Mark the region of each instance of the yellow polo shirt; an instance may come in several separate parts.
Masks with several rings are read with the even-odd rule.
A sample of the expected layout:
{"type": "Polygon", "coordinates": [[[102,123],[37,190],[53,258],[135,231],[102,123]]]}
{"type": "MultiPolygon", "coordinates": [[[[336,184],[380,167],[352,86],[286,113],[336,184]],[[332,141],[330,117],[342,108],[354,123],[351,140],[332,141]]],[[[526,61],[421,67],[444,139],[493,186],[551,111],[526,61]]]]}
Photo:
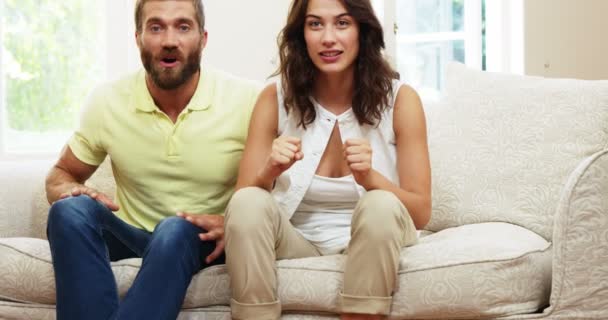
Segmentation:
{"type": "Polygon", "coordinates": [[[117,187],[116,200],[120,207],[117,215],[131,225],[150,231],[164,218],[181,211],[200,214],[223,214],[226,206],[233,193],[252,109],[259,90],[258,84],[236,78],[222,72],[205,67],[201,71],[201,76],[195,93],[175,124],[155,104],[147,88],[143,70],[112,83],[100,87],[92,92],[82,114],[80,126],[68,143],[76,157],[87,164],[98,166],[109,154],[117,187]]]}

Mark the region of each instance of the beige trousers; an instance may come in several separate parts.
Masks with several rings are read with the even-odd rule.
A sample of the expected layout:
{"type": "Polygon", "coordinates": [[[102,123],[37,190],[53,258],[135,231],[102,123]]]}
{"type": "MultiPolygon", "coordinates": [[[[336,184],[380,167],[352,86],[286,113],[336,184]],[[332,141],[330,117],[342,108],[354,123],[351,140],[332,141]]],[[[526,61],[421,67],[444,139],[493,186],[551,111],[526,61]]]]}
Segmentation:
{"type": "MultiPolygon", "coordinates": [[[[225,224],[226,232],[226,262],[231,281],[232,298],[231,307],[233,319],[279,319],[281,314],[281,305],[277,296],[276,260],[316,256],[320,255],[316,248],[300,235],[280,209],[268,191],[259,188],[251,187],[237,191],[228,205],[225,224]]],[[[351,228],[351,236],[344,271],[344,281],[343,290],[340,296],[340,312],[345,313],[379,314],[386,315],[390,313],[392,295],[396,282],[401,247],[414,244],[417,240],[416,230],[412,220],[404,206],[394,194],[386,191],[376,190],[365,193],[358,203],[353,213],[351,228]]]]}

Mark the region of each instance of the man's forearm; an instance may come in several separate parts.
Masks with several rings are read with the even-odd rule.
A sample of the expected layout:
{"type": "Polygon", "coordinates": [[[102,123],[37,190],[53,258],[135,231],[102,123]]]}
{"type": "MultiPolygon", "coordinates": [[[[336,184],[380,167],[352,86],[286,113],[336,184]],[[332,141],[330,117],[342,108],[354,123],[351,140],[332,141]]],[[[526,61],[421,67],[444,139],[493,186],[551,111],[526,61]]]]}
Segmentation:
{"type": "Polygon", "coordinates": [[[84,184],[78,181],[70,174],[63,169],[55,165],[50,171],[46,179],[46,193],[48,202],[51,204],[60,199],[61,195],[66,192],[77,186],[83,185],[84,184]]]}

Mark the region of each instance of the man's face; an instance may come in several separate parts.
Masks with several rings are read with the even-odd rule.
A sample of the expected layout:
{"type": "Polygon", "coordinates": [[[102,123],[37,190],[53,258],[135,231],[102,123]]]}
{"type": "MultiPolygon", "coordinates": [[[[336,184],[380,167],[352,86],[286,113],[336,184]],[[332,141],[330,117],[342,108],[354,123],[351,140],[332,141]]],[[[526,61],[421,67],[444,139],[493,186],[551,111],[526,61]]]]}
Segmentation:
{"type": "Polygon", "coordinates": [[[191,78],[200,68],[201,54],[206,42],[207,36],[206,32],[201,34],[195,15],[195,9],[191,1],[150,1],[145,4],[142,11],[143,21],[141,33],[136,34],[137,41],[143,65],[155,85],[164,90],[172,90],[178,88],[191,78]]]}

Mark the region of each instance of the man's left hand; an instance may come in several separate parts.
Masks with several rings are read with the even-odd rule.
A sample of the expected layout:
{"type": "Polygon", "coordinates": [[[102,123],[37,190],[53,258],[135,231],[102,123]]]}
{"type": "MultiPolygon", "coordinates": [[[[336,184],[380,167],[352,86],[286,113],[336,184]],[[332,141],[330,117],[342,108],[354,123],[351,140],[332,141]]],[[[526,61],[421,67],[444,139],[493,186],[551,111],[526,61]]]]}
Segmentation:
{"type": "Polygon", "coordinates": [[[224,250],[225,245],[224,234],[224,215],[195,214],[192,214],[184,212],[177,212],[177,216],[181,217],[201,228],[207,231],[206,233],[200,233],[199,238],[203,241],[215,241],[216,245],[215,250],[205,258],[206,264],[209,264],[220,256],[224,250]]]}

